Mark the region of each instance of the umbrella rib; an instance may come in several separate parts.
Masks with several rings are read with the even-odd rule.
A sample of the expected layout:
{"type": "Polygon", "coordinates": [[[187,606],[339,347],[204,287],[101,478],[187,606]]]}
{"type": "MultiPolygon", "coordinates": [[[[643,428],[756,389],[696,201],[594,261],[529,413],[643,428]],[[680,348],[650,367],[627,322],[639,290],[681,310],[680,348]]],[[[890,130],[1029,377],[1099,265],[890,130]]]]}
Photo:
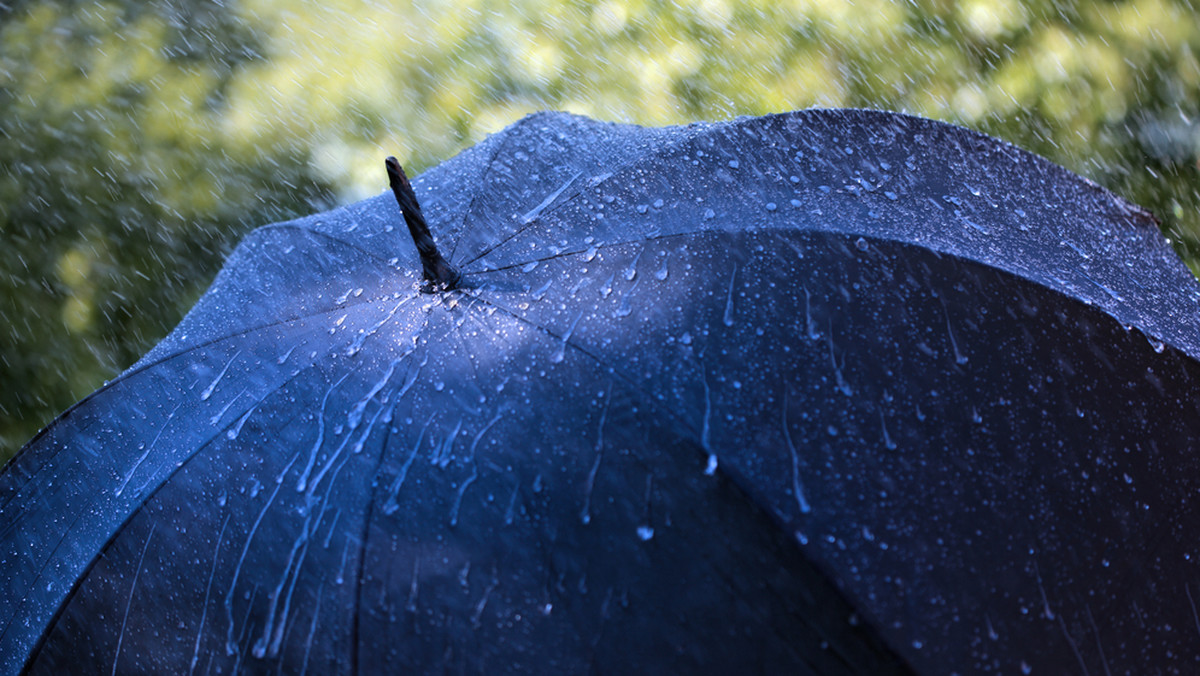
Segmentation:
{"type": "Polygon", "coordinates": [[[294,222],[288,223],[272,224],[261,226],[254,231],[276,231],[276,230],[297,231],[303,232],[355,250],[373,259],[385,264],[387,263],[387,259],[363,248],[358,245],[334,236],[328,233],[298,225],[294,222]]]}
{"type": "MultiPolygon", "coordinates": [[[[467,222],[470,218],[478,201],[480,190],[474,192],[461,222],[458,235],[451,244],[450,252],[447,258],[452,260],[456,251],[462,235],[466,231],[467,222]]],[[[503,151],[509,144],[515,134],[506,134],[480,173],[478,185],[483,185],[489,170],[503,151]]],[[[524,118],[516,123],[516,128],[521,128],[530,123],[534,116],[530,115],[524,118]]],[[[475,259],[464,263],[460,268],[464,267],[475,259]]]]}
{"type": "MultiPolygon", "coordinates": [[[[372,521],[375,513],[375,506],[380,488],[379,482],[375,482],[370,493],[370,498],[367,502],[360,534],[357,567],[358,571],[355,580],[354,607],[352,621],[352,634],[354,645],[351,654],[351,673],[359,674],[359,662],[362,601],[364,587],[363,582],[366,566],[366,556],[372,521]]],[[[379,451],[372,476],[379,476],[391,436],[391,425],[385,425],[379,451]]],[[[393,408],[397,402],[393,401],[393,408]]]]}
{"type": "MultiPolygon", "coordinates": [[[[239,421],[235,415],[232,420],[199,445],[187,458],[177,463],[166,475],[155,489],[145,495],[140,504],[131,510],[121,523],[116,526],[106,542],[73,582],[71,590],[48,623],[26,662],[32,663],[56,625],[59,618],[76,595],[81,585],[126,527],[171,479],[205,451],[211,447],[213,443],[239,421]]],[[[276,387],[272,392],[278,392],[304,373],[309,372],[317,366],[315,362],[301,370],[276,387]]],[[[53,555],[60,547],[63,539],[71,532],[71,528],[67,528],[57,546],[51,552],[41,570],[45,571],[53,555]]],[[[0,637],[4,636],[13,623],[11,617],[0,632],[0,637]]],[[[71,527],[85,514],[89,510],[81,510],[71,527]]],[[[23,598],[22,606],[28,598],[27,593],[23,598]]]]}
{"type": "MultiPolygon", "coordinates": [[[[550,214],[569,204],[585,190],[582,185],[567,193],[566,197],[546,206],[521,226],[464,263],[463,268],[488,255],[542,220],[543,215],[550,214]]],[[[614,176],[635,165],[667,154],[686,142],[691,141],[716,127],[707,127],[693,131],[686,127],[678,127],[684,133],[678,138],[658,148],[653,152],[628,161],[615,167],[609,176],[614,176]]],[[[606,179],[588,187],[598,187],[605,184],[610,179],[606,179]]],[[[574,183],[578,174],[566,184],[574,183]]]]}
{"type": "MultiPolygon", "coordinates": [[[[715,230],[698,230],[693,232],[664,234],[641,237],[634,239],[595,244],[590,247],[600,250],[627,245],[661,241],[676,238],[686,238],[709,232],[720,232],[715,230]]],[[[519,268],[532,262],[540,263],[561,258],[587,253],[586,249],[575,250],[558,252],[544,257],[530,259],[493,268],[464,273],[464,275],[479,275],[519,268]]]]}
{"type": "MultiPolygon", "coordinates": [[[[370,304],[377,301],[369,299],[363,301],[341,306],[322,312],[293,316],[240,330],[236,332],[201,342],[174,353],[168,354],[152,362],[124,371],[69,408],[52,421],[25,445],[30,446],[54,429],[75,410],[95,398],[135,376],[147,370],[202,349],[267,328],[282,326],[295,322],[334,314],[337,312],[370,304]]],[[[36,474],[30,474],[27,481],[22,486],[33,480],[36,474]]],[[[8,501],[0,504],[0,512],[7,506],[8,501]]],[[[9,497],[11,501],[18,491],[11,491],[9,497]]]]}
{"type": "MultiPolygon", "coordinates": [[[[359,674],[359,662],[363,583],[366,561],[366,555],[376,503],[380,495],[383,482],[373,482],[361,526],[361,535],[358,539],[359,546],[357,566],[358,570],[355,580],[354,606],[352,624],[352,633],[354,645],[351,655],[351,673],[359,674]]],[[[392,424],[384,424],[383,435],[372,476],[378,477],[383,464],[391,437],[392,424]]],[[[401,397],[406,393],[406,387],[402,385],[390,393],[396,398],[391,401],[390,406],[393,412],[401,397]]],[[[426,317],[417,333],[422,332],[429,321],[426,317]]]]}
{"type": "MultiPolygon", "coordinates": [[[[242,329],[236,332],[210,339],[187,347],[177,352],[165,355],[154,361],[123,371],[56,417],[26,443],[24,447],[30,447],[56,427],[74,411],[98,396],[143,371],[192,352],[221,342],[267,328],[285,325],[297,321],[324,316],[375,302],[372,298],[342,305],[326,311],[307,314],[299,314],[242,329]]],[[[322,232],[287,223],[262,226],[254,232],[266,230],[283,230],[298,231],[314,235],[364,254],[373,259],[386,263],[383,259],[355,245],[322,232]]],[[[0,502],[0,511],[4,510],[10,500],[18,494],[19,490],[9,491],[8,499],[0,502]]],[[[36,472],[32,472],[22,486],[33,480],[36,472]]],[[[14,463],[20,461],[21,453],[13,458],[14,463]]],[[[43,459],[43,466],[45,461],[57,456],[57,453],[43,459]]]]}

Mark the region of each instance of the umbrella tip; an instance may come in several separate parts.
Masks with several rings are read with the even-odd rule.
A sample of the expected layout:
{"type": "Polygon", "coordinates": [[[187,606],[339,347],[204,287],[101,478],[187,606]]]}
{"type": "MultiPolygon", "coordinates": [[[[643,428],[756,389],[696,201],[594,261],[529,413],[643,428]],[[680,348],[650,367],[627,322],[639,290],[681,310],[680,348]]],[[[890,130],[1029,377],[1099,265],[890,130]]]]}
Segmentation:
{"type": "Polygon", "coordinates": [[[425,291],[448,290],[458,288],[462,277],[461,273],[442,256],[437,248],[410,182],[398,160],[390,155],[385,161],[390,186],[421,258],[423,270],[423,279],[430,283],[421,289],[425,291]]]}

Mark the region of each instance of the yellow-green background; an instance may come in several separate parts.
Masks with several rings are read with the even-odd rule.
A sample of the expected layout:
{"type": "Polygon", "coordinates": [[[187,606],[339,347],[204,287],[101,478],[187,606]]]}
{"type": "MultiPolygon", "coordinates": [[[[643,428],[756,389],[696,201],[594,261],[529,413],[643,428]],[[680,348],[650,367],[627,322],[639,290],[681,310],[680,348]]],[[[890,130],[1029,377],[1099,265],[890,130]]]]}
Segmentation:
{"type": "Polygon", "coordinates": [[[823,106],[882,107],[960,123],[1036,151],[1150,208],[1192,270],[1200,270],[1200,202],[1197,160],[1200,149],[1200,25],[1190,3],[1173,0],[1061,3],[988,0],[933,2],[727,1],[492,2],[484,0],[367,3],[353,0],[228,0],[224,2],[123,0],[115,2],[9,2],[0,12],[0,455],[3,461],[52,417],[130,364],[173,326],[204,289],[237,239],[256,225],[350,201],[383,189],[380,158],[393,153],[418,172],[534,110],[563,109],[605,119],[660,125],[823,106]]]}

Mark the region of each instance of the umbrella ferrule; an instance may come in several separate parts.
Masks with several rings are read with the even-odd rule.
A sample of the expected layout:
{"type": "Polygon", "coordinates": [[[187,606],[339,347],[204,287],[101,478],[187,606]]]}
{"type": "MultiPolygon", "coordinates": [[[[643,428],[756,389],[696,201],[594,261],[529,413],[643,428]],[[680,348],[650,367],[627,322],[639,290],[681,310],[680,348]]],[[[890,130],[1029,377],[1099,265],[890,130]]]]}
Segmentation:
{"type": "Polygon", "coordinates": [[[394,157],[388,157],[385,162],[391,188],[396,199],[422,261],[423,279],[430,283],[422,287],[422,291],[450,290],[458,287],[462,277],[461,273],[442,256],[437,248],[410,182],[398,160],[394,157]]]}

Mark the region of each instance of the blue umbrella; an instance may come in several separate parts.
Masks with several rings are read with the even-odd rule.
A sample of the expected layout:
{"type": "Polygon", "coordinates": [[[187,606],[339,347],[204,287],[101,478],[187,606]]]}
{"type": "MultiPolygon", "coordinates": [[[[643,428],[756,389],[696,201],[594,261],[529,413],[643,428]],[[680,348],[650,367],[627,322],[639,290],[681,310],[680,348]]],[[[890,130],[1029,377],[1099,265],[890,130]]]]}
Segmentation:
{"type": "Polygon", "coordinates": [[[389,160],[393,193],[251,233],[181,325],[129,370],[62,415],[25,447],[0,478],[0,667],[4,671],[296,672],[761,671],[794,673],[1191,671],[1200,646],[1193,496],[1200,487],[1196,284],[1145,212],[1091,183],[1012,146],[951,125],[875,111],[813,111],[663,129],[602,123],[564,114],[534,114],[413,180],[389,160]]]}

